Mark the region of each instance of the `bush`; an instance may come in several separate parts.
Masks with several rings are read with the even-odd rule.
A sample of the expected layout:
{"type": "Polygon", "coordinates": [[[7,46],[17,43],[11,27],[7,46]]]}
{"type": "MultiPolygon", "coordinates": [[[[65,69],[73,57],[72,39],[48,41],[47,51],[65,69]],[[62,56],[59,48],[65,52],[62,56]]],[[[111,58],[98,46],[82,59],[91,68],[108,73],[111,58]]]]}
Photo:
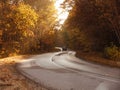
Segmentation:
{"type": "Polygon", "coordinates": [[[110,59],[116,60],[120,60],[120,48],[115,45],[111,45],[110,47],[106,47],[105,50],[105,56],[110,59]]]}

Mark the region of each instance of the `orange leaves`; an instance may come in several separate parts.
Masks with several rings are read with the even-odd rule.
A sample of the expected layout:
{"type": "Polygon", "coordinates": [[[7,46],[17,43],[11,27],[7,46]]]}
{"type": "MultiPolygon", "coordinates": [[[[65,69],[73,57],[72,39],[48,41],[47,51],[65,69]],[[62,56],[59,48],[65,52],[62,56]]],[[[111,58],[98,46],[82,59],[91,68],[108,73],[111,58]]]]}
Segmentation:
{"type": "Polygon", "coordinates": [[[21,56],[19,57],[6,58],[3,60],[2,58],[0,61],[0,90],[36,90],[34,89],[39,90],[48,90],[46,89],[41,88],[43,89],[40,88],[42,87],[37,84],[31,81],[23,76],[16,70],[15,66],[14,66],[16,62],[22,60],[20,59],[24,57],[21,56]]]}
{"type": "Polygon", "coordinates": [[[2,53],[2,56],[10,56],[15,55],[21,52],[22,52],[23,48],[23,46],[25,46],[24,49],[24,51],[28,51],[26,50],[27,49],[25,48],[31,46],[29,45],[28,44],[28,43],[31,44],[29,43],[33,40],[34,34],[34,32],[32,31],[36,24],[38,19],[38,15],[35,11],[35,10],[30,7],[32,6],[23,3],[15,4],[7,4],[6,2],[4,6],[3,6],[1,10],[3,11],[0,11],[4,13],[0,14],[0,26],[4,26],[2,27],[1,28],[3,32],[2,34],[3,44],[4,44],[2,48],[5,48],[4,52],[0,52],[2,53]],[[27,44],[27,45],[26,47],[26,44],[27,44]],[[31,40],[28,40],[29,39],[31,40]]]}
{"type": "Polygon", "coordinates": [[[32,9],[29,5],[21,4],[23,3],[19,4],[20,5],[16,8],[16,12],[14,20],[19,30],[20,29],[25,29],[30,27],[34,27],[36,22],[37,22],[38,16],[36,12],[35,13],[34,9],[32,9]]]}
{"type": "MultiPolygon", "coordinates": [[[[8,67],[2,66],[5,67],[1,69],[0,72],[1,72],[0,75],[0,80],[4,82],[8,82],[11,77],[11,73],[9,69],[6,68],[8,67]]],[[[0,65],[0,67],[1,67],[1,66],[0,65]]]]}
{"type": "Polygon", "coordinates": [[[49,45],[53,44],[54,38],[55,33],[54,30],[48,30],[50,31],[46,31],[44,36],[43,38],[44,44],[45,42],[48,46],[49,45]]]}
{"type": "Polygon", "coordinates": [[[27,31],[23,31],[23,36],[28,37],[34,37],[34,35],[33,31],[29,30],[25,30],[27,31]]]}

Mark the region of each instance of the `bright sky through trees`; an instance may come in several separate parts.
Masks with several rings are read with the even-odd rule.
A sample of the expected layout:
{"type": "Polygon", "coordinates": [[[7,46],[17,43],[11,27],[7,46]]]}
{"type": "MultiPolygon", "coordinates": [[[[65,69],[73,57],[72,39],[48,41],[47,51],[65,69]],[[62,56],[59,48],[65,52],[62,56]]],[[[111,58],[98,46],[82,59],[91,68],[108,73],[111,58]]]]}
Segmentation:
{"type": "Polygon", "coordinates": [[[55,7],[57,10],[58,19],[57,17],[58,20],[60,25],[61,24],[62,25],[65,21],[67,18],[69,14],[70,13],[59,6],[66,0],[56,0],[55,3],[55,7]]]}

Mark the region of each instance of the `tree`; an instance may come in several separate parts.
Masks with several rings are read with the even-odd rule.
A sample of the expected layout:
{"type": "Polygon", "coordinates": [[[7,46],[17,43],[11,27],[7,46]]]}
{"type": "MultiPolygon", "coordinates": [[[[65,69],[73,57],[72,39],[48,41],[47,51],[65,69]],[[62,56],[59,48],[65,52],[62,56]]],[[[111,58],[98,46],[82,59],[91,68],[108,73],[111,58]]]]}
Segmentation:
{"type": "Polygon", "coordinates": [[[101,1],[97,2],[98,5],[101,10],[101,14],[102,13],[100,17],[102,18],[100,19],[106,20],[106,22],[109,26],[109,28],[110,26],[112,31],[113,29],[113,31],[116,35],[118,40],[119,46],[120,44],[120,17],[119,19],[120,15],[120,11],[119,13],[120,9],[120,6],[119,8],[120,2],[120,0],[110,0],[112,1],[107,0],[105,1],[101,1]]]}
{"type": "MultiPolygon", "coordinates": [[[[114,30],[113,32],[113,27],[117,28],[118,29],[118,20],[119,22],[118,16],[114,15],[115,9],[112,9],[110,8],[114,8],[111,6],[116,6],[114,2],[117,0],[105,0],[107,1],[101,0],[74,0],[75,3],[74,4],[73,8],[70,13],[68,19],[66,21],[64,26],[65,30],[70,30],[67,32],[72,32],[73,30],[77,32],[77,31],[79,32],[80,31],[79,35],[78,35],[73,38],[81,38],[81,32],[83,37],[84,35],[85,40],[81,39],[80,39],[76,41],[78,46],[77,46],[73,44],[73,47],[80,47],[81,49],[81,44],[84,43],[82,46],[89,46],[92,49],[90,50],[95,50],[99,51],[105,49],[103,48],[111,42],[113,42],[117,44],[120,42],[117,39],[119,32],[118,32],[119,30],[114,30]],[[104,15],[111,15],[114,17],[110,17],[112,19],[112,23],[115,20],[117,20],[113,25],[109,23],[111,21],[107,19],[110,18],[107,16],[105,17],[104,15]],[[87,42],[89,42],[89,44],[87,43],[84,45],[86,41],[87,42]],[[117,19],[114,18],[117,17],[117,19]],[[116,32],[118,33],[113,33],[116,32]],[[81,41],[82,40],[84,41],[81,41]]],[[[65,0],[68,1],[70,0],[65,0]]]]}
{"type": "Polygon", "coordinates": [[[34,31],[36,39],[39,51],[40,50],[47,50],[52,48],[53,46],[54,48],[54,44],[53,44],[55,39],[54,36],[55,36],[54,33],[55,33],[53,27],[54,29],[54,26],[56,22],[56,17],[55,15],[56,11],[54,5],[54,1],[52,0],[43,0],[45,1],[41,0],[35,0],[37,1],[31,0],[25,0],[25,2],[29,4],[34,8],[35,8],[35,9],[39,16],[37,26],[36,24],[35,33],[34,31]]]}
{"type": "Polygon", "coordinates": [[[0,25],[2,32],[3,49],[5,50],[6,54],[14,53],[15,52],[20,53],[24,53],[22,52],[28,51],[30,44],[31,39],[30,38],[33,38],[34,36],[32,29],[32,28],[36,26],[35,25],[37,21],[38,17],[37,13],[28,5],[27,5],[22,2],[16,4],[12,3],[11,4],[10,1],[6,2],[2,3],[1,11],[2,13],[0,17],[1,17],[0,20],[1,21],[0,25]],[[30,39],[29,41],[28,38],[30,39]]]}

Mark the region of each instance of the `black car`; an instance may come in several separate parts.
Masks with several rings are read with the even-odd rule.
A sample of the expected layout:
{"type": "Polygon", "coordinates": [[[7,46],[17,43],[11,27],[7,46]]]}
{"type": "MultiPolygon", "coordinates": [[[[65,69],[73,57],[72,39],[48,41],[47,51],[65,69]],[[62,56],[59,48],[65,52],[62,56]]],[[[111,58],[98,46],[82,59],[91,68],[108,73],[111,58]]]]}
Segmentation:
{"type": "Polygon", "coordinates": [[[62,47],[62,51],[67,51],[67,47],[62,47]]]}

